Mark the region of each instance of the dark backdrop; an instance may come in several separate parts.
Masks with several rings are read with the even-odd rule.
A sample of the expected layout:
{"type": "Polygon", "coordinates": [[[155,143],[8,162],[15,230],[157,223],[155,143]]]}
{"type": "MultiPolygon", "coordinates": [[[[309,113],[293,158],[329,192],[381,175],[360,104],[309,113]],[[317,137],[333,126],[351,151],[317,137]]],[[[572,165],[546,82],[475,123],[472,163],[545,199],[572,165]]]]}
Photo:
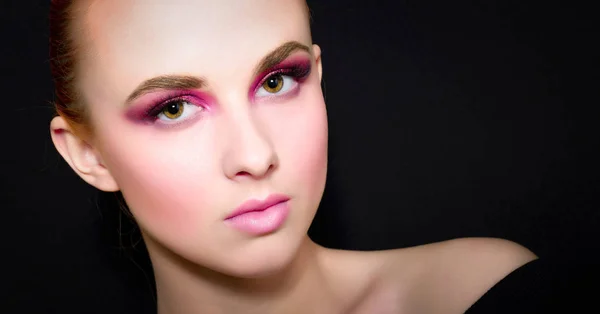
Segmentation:
{"type": "MultiPolygon", "coordinates": [[[[597,31],[592,26],[592,10],[574,2],[490,1],[312,1],[314,41],[323,47],[324,85],[330,120],[330,167],[325,197],[309,234],[318,242],[328,247],[367,250],[403,247],[468,236],[505,237],[528,247],[543,258],[552,258],[568,268],[595,270],[598,245],[599,144],[598,105],[597,31]]],[[[120,214],[113,195],[97,193],[76,176],[58,156],[49,138],[52,91],[47,59],[47,1],[12,1],[2,1],[0,13],[1,27],[0,59],[2,98],[2,181],[0,231],[2,269],[1,313],[147,313],[154,308],[152,277],[138,233],[128,218],[120,214]]],[[[573,277],[572,290],[586,290],[588,283],[573,277]]]]}

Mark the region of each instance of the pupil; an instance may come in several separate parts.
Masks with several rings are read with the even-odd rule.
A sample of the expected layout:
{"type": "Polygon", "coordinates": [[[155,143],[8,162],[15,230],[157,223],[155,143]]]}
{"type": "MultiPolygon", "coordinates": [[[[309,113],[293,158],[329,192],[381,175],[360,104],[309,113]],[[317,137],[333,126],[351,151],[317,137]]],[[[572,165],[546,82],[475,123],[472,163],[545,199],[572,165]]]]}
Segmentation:
{"type": "Polygon", "coordinates": [[[272,89],[276,89],[274,88],[278,87],[279,81],[279,77],[271,77],[267,82],[268,87],[272,89]]]}
{"type": "Polygon", "coordinates": [[[179,103],[173,103],[175,104],[170,104],[167,109],[168,113],[174,115],[179,113],[180,109],[179,107],[180,107],[179,103]]]}

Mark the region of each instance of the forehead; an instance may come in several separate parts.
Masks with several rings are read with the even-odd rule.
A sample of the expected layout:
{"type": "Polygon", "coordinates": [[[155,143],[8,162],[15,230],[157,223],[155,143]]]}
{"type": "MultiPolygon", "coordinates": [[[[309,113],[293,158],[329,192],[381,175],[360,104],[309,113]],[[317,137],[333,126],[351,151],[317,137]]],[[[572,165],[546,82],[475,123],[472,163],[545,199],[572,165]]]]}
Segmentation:
{"type": "Polygon", "coordinates": [[[81,74],[85,83],[108,88],[127,90],[132,88],[141,81],[153,76],[178,73],[200,75],[208,78],[231,77],[232,72],[250,69],[268,52],[285,42],[295,40],[307,45],[312,44],[304,0],[91,0],[80,7],[83,31],[81,40],[84,52],[81,61],[81,74]]]}

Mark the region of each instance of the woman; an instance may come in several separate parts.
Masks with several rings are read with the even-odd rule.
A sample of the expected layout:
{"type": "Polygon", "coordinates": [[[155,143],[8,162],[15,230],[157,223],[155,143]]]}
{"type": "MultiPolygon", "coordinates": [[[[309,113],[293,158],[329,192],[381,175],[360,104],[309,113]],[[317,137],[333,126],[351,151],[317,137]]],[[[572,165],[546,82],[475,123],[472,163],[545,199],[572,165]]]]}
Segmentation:
{"type": "Polygon", "coordinates": [[[374,252],[355,252],[326,249],[311,241],[306,234],[324,191],[327,163],[327,118],[320,82],[323,71],[320,46],[312,45],[308,12],[304,0],[254,1],[193,0],[147,1],[121,0],[53,1],[51,16],[51,60],[56,87],[58,116],[51,121],[51,136],[58,151],[80,177],[100,190],[121,192],[143,234],[155,274],[159,313],[462,313],[507,274],[536,258],[534,254],[517,244],[499,239],[462,239],[404,249],[374,252]]]}

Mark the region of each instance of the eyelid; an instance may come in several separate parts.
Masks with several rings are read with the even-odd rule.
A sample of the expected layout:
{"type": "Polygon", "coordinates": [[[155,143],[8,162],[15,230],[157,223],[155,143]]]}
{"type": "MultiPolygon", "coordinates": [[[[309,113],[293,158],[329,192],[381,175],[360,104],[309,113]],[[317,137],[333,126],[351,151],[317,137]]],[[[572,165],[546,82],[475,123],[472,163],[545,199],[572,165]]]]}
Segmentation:
{"type": "Polygon", "coordinates": [[[262,99],[279,98],[287,95],[294,92],[294,91],[299,88],[300,81],[292,76],[282,75],[282,86],[279,91],[275,92],[268,92],[264,86],[265,85],[260,85],[255,94],[255,98],[258,99],[258,98],[262,99]]]}
{"type": "Polygon", "coordinates": [[[184,103],[183,104],[183,111],[179,117],[172,119],[167,118],[165,119],[161,118],[167,115],[162,111],[156,115],[156,119],[154,123],[158,126],[163,127],[174,127],[185,124],[204,112],[203,106],[198,106],[190,102],[184,100],[180,102],[184,103]]]}
{"type": "MultiPolygon", "coordinates": [[[[195,102],[192,98],[191,100],[192,97],[185,95],[182,95],[173,97],[169,98],[165,99],[167,100],[160,101],[155,105],[150,108],[149,108],[147,112],[149,116],[154,116],[160,114],[163,109],[169,104],[178,101],[185,101],[192,104],[196,105],[197,99],[195,102]]],[[[200,106],[202,105],[197,105],[200,106]]]]}
{"type": "Polygon", "coordinates": [[[262,77],[259,81],[255,89],[258,90],[266,81],[268,79],[272,76],[278,74],[285,75],[285,72],[289,72],[292,69],[288,69],[288,71],[284,68],[276,68],[278,69],[272,70],[262,77]]]}
{"type": "Polygon", "coordinates": [[[156,101],[156,104],[147,109],[146,113],[148,117],[153,118],[160,113],[163,108],[168,104],[173,102],[182,100],[203,108],[203,110],[208,110],[208,102],[204,97],[200,97],[192,92],[188,91],[175,91],[162,97],[161,96],[161,100],[156,101]]]}
{"type": "MultiPolygon", "coordinates": [[[[125,117],[132,122],[145,125],[166,126],[164,123],[160,123],[158,116],[166,105],[175,101],[184,101],[199,108],[198,112],[200,116],[211,111],[216,103],[214,97],[207,92],[193,89],[178,89],[168,90],[162,89],[142,96],[129,106],[125,113],[125,117]]],[[[181,123],[192,122],[196,120],[194,117],[181,123]]],[[[173,127],[180,124],[172,124],[173,127]]]]}
{"type": "Polygon", "coordinates": [[[312,71],[312,65],[310,59],[302,60],[295,62],[287,60],[279,64],[270,70],[264,72],[267,73],[263,75],[259,78],[251,90],[251,93],[254,95],[258,91],[268,78],[274,75],[279,74],[284,76],[288,76],[292,77],[295,81],[301,81],[308,77],[312,71]]]}

